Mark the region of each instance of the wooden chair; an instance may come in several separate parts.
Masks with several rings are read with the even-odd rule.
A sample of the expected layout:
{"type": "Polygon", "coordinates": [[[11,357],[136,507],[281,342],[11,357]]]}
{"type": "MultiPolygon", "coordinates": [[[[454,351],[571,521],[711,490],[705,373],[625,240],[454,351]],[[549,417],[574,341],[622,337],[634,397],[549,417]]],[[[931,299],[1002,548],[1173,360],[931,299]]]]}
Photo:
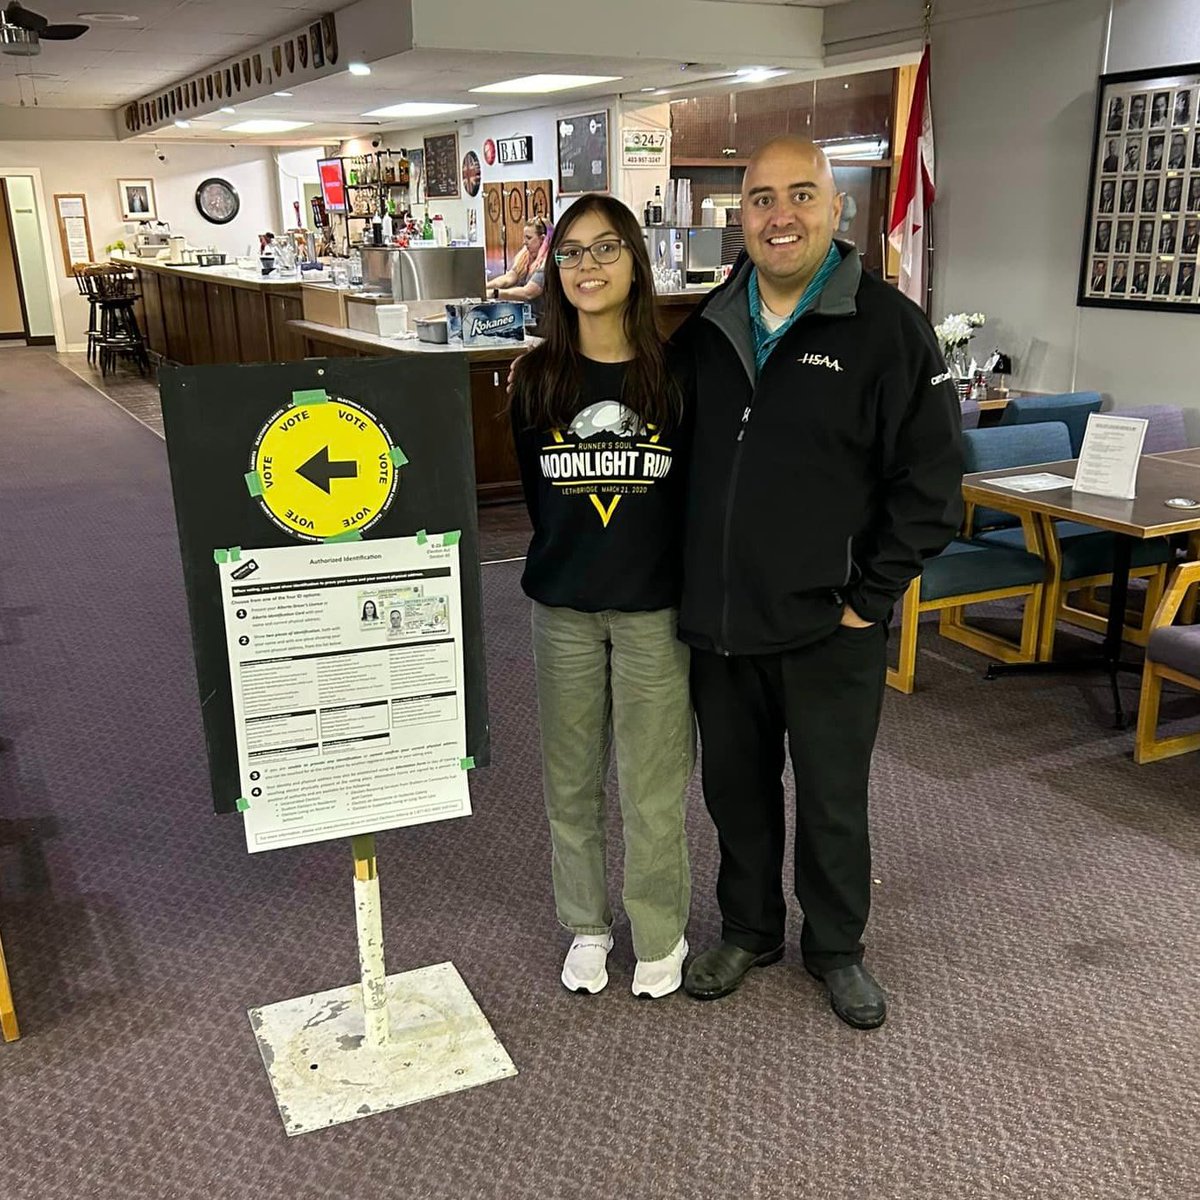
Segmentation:
{"type": "Polygon", "coordinates": [[[5,1042],[16,1041],[20,1035],[2,943],[0,941],[0,1032],[5,1042]]]}
{"type": "Polygon", "coordinates": [[[941,554],[925,562],[923,574],[912,581],[902,601],[898,666],[887,670],[886,685],[905,694],[913,693],[919,620],[922,612],[939,611],[939,635],[1004,662],[1033,662],[1036,655],[1046,575],[1037,526],[1031,513],[1020,518],[1026,548],[983,546],[965,539],[957,539],[941,554]],[[966,623],[965,606],[992,601],[1024,598],[1020,639],[1017,643],[966,623]]]}
{"type": "Polygon", "coordinates": [[[1144,666],[1134,752],[1135,763],[1142,764],[1200,749],[1200,732],[1159,739],[1157,730],[1162,684],[1168,680],[1200,692],[1200,626],[1173,624],[1186,594],[1200,579],[1200,562],[1192,561],[1177,567],[1172,575],[1170,584],[1154,615],[1144,666]]]}

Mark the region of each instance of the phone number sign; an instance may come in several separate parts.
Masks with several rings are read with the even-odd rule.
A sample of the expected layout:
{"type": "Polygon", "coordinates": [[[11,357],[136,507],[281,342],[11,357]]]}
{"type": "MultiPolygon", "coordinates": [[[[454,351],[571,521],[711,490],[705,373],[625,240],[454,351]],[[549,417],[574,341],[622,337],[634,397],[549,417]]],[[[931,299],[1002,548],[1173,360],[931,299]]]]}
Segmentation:
{"type": "Polygon", "coordinates": [[[627,167],[664,167],[668,166],[669,131],[660,129],[623,129],[622,134],[622,166],[627,167]]]}

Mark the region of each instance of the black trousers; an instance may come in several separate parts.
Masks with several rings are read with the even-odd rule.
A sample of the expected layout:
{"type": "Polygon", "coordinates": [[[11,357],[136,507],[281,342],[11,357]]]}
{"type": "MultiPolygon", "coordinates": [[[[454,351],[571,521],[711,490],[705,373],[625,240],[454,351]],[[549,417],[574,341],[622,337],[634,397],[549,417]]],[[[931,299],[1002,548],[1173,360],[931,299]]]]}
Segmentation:
{"type": "Polygon", "coordinates": [[[805,915],[800,944],[805,962],[814,969],[826,970],[860,961],[870,903],[871,865],[868,825],[868,786],[870,762],[881,711],[886,667],[886,626],[879,624],[859,630],[842,626],[821,641],[794,651],[764,656],[725,656],[693,649],[690,681],[702,742],[702,778],[706,804],[718,831],[720,847],[718,891],[725,940],[759,954],[783,943],[786,909],[781,879],[785,844],[782,776],[786,736],[796,780],[795,893],[805,915]]]}

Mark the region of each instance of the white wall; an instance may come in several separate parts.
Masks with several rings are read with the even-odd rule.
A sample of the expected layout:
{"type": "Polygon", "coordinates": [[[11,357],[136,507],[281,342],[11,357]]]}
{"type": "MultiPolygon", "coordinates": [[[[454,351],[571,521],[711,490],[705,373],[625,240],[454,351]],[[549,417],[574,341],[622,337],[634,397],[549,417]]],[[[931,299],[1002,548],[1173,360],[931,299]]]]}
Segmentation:
{"type": "Polygon", "coordinates": [[[320,186],[316,162],[325,155],[322,147],[310,147],[305,149],[276,153],[275,160],[278,180],[280,211],[278,225],[272,227],[273,231],[294,227],[296,223],[294,202],[300,202],[300,227],[312,228],[312,213],[304,194],[304,185],[320,186]]]}
{"type": "Polygon", "coordinates": [[[171,223],[172,231],[186,236],[192,246],[211,246],[231,254],[241,254],[252,242],[257,253],[257,233],[279,227],[278,180],[269,147],[238,148],[200,143],[159,143],[167,162],[158,162],[152,145],[138,142],[33,142],[0,142],[0,164],[35,165],[41,168],[46,213],[55,265],[54,285],[60,297],[67,341],[74,348],[84,344],[88,311],[62,258],[53,206],[54,193],[85,193],[95,256],[103,258],[105,246],[121,237],[132,245],[121,217],[117,184],[119,178],[153,178],[158,217],[171,223]],[[193,200],[198,183],[213,174],[227,180],[236,188],[241,202],[239,215],[227,225],[212,225],[200,215],[193,200]]]}
{"type": "MultiPolygon", "coordinates": [[[[1200,61],[1200,5],[1194,0],[1111,0],[1101,0],[939,0],[933,31],[933,116],[937,155],[937,199],[933,216],[937,245],[934,275],[934,319],[950,311],[983,310],[989,323],[977,340],[980,350],[998,343],[1017,357],[1016,383],[1040,389],[1096,388],[1114,404],[1175,403],[1191,409],[1192,434],[1200,441],[1200,388],[1193,376],[1194,345],[1200,333],[1200,313],[1162,313],[1075,307],[1098,74],[1200,61]]],[[[920,0],[855,0],[826,10],[826,50],[840,54],[910,44],[920,28],[920,0]]]]}

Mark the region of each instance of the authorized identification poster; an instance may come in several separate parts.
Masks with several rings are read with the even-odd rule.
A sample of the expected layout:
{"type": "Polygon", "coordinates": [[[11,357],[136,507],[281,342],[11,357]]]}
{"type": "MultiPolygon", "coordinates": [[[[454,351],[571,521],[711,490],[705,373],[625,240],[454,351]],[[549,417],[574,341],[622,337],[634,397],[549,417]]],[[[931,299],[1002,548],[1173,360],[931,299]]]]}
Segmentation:
{"type": "Polygon", "coordinates": [[[242,550],[239,559],[218,564],[223,598],[247,845],[252,852],[467,815],[471,811],[467,781],[459,547],[436,538],[390,538],[370,542],[242,550]]]}
{"type": "MultiPolygon", "coordinates": [[[[411,541],[427,529],[423,544],[431,554],[448,534],[457,535],[460,677],[466,734],[465,753],[480,769],[488,766],[490,749],[470,385],[465,355],[316,359],[289,363],[161,368],[160,384],[185,586],[194,644],[200,712],[208,749],[213,805],[217,812],[234,812],[246,796],[239,760],[222,574],[238,585],[262,581],[268,560],[259,549],[306,548],[312,558],[369,550],[392,539],[411,541]],[[251,556],[260,563],[257,575],[237,574],[251,556]],[[215,568],[228,558],[228,573],[215,568]]],[[[420,603],[398,606],[404,629],[417,627],[420,603]]]]}

